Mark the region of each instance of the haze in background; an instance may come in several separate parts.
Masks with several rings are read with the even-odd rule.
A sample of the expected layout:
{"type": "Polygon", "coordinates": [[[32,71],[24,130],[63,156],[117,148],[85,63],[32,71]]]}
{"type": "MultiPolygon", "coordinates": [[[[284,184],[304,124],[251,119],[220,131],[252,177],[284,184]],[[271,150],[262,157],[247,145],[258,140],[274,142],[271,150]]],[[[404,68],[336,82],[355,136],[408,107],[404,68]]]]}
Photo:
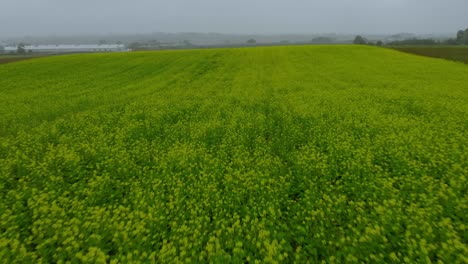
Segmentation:
{"type": "Polygon", "coordinates": [[[231,34],[276,34],[287,33],[291,34],[331,32],[349,34],[359,33],[368,34],[374,33],[385,34],[400,32],[409,32],[422,34],[455,32],[468,26],[468,0],[234,0],[230,1],[216,0],[165,0],[83,0],[79,1],[65,0],[0,0],[0,37],[51,35],[106,34],[161,32],[215,32],[231,34]]]}

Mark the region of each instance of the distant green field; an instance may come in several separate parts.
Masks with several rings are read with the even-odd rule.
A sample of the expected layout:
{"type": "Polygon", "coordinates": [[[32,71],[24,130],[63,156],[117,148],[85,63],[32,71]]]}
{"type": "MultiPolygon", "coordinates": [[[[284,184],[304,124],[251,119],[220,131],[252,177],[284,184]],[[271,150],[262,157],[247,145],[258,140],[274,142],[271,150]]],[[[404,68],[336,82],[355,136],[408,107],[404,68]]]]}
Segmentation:
{"type": "Polygon", "coordinates": [[[466,263],[468,254],[467,224],[468,200],[468,66],[459,63],[409,55],[389,49],[364,46],[295,46],[281,47],[70,55],[29,60],[0,66],[0,258],[3,262],[82,263],[171,263],[182,262],[245,263],[324,262],[331,263],[466,263]]]}
{"type": "Polygon", "coordinates": [[[429,46],[407,47],[401,46],[403,47],[394,47],[394,49],[404,52],[409,53],[425,56],[450,60],[462,62],[468,64],[468,46],[432,46],[434,47],[429,46]]]}
{"type": "Polygon", "coordinates": [[[7,55],[0,54],[0,64],[10,63],[19,61],[26,60],[34,58],[42,57],[45,55],[11,55],[5,54],[7,55]]]}

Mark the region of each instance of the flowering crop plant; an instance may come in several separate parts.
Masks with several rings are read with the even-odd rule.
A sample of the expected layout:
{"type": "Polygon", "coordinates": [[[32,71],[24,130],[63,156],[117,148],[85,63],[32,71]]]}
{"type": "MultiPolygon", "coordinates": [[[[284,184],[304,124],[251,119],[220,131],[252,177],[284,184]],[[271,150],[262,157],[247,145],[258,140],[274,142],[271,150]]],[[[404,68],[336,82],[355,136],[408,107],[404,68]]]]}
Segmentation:
{"type": "Polygon", "coordinates": [[[0,263],[323,263],[468,263],[468,213],[468,66],[461,63],[417,56],[377,47],[336,45],[332,46],[303,46],[64,55],[0,65],[0,263]]]}

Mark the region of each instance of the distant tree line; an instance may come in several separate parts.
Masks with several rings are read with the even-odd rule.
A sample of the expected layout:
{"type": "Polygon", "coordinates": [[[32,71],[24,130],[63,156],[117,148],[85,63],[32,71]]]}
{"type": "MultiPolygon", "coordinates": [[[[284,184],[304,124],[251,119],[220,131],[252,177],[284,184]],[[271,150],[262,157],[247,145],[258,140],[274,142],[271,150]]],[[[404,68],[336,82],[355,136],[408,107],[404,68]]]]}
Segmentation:
{"type": "Polygon", "coordinates": [[[375,41],[370,41],[363,37],[359,35],[357,36],[356,36],[353,42],[353,44],[362,45],[373,45],[380,46],[384,45],[383,41],[379,40],[375,41]]]}
{"type": "MultiPolygon", "coordinates": [[[[393,41],[385,43],[385,45],[393,46],[404,45],[417,45],[415,46],[424,45],[436,45],[440,44],[439,42],[433,39],[424,39],[410,38],[412,39],[408,39],[399,41],[393,41]]],[[[362,45],[370,45],[383,46],[384,42],[380,40],[374,41],[367,40],[367,39],[359,35],[354,38],[353,44],[362,45]]]]}
{"type": "Polygon", "coordinates": [[[441,43],[433,39],[428,38],[424,39],[412,38],[410,39],[409,39],[398,41],[392,41],[387,43],[387,45],[393,46],[406,45],[413,45],[417,46],[422,45],[429,45],[427,46],[437,45],[441,44],[441,43]]]}
{"type": "Polygon", "coordinates": [[[333,43],[336,41],[332,38],[328,37],[316,37],[311,40],[311,43],[316,44],[328,44],[333,43]]]}
{"type": "Polygon", "coordinates": [[[468,45],[468,28],[463,31],[464,30],[459,30],[457,33],[456,40],[457,44],[462,45],[468,45]]]}
{"type": "MultiPolygon", "coordinates": [[[[456,35],[456,38],[452,38],[444,40],[437,40],[429,38],[420,39],[418,38],[409,38],[404,40],[392,41],[385,43],[385,45],[394,46],[412,46],[410,45],[419,46],[423,46],[446,45],[468,45],[468,28],[464,30],[459,30],[456,35]]],[[[363,37],[359,35],[354,38],[353,44],[364,45],[374,45],[381,46],[384,44],[381,40],[374,42],[370,41],[363,37]]]]}

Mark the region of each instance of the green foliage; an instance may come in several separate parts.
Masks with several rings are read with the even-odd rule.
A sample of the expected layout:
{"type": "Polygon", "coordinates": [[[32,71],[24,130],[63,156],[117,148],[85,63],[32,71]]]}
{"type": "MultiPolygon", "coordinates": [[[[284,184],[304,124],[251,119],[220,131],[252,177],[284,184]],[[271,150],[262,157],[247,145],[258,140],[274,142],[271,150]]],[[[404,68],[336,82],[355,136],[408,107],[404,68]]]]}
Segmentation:
{"type": "Polygon", "coordinates": [[[409,55],[391,50],[364,46],[281,47],[54,56],[0,66],[0,259],[5,263],[156,263],[230,263],[318,263],[425,263],[429,262],[466,263],[468,254],[467,240],[468,110],[468,67],[462,64],[409,55]]]}

